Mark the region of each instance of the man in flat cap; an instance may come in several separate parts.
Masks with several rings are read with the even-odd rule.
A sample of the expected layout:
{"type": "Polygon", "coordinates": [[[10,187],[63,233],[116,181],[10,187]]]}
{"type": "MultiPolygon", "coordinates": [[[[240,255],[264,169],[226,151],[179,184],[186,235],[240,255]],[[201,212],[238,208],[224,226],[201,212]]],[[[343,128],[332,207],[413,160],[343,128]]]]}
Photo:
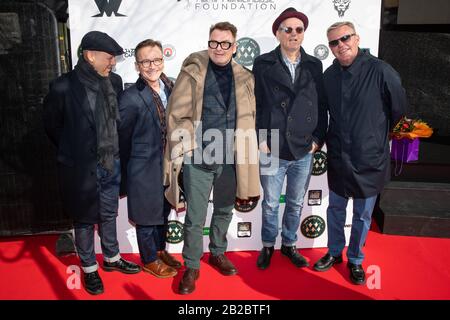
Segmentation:
{"type": "Polygon", "coordinates": [[[73,219],[75,234],[75,243],[84,274],[84,288],[91,294],[100,294],[104,291],[102,281],[99,275],[94,248],[94,225],[97,224],[104,258],[103,267],[105,271],[118,271],[130,274],[140,272],[140,267],[121,258],[116,233],[116,219],[118,212],[118,207],[120,176],[120,166],[117,127],[119,117],[117,96],[122,90],[122,81],[118,75],[112,76],[111,71],[116,63],[116,56],[123,54],[123,50],[116,41],[105,33],[93,31],[86,34],[81,41],[82,54],[73,70],[59,77],[50,84],[50,90],[44,101],[44,123],[47,134],[57,149],[57,167],[64,208],[73,219]]]}
{"type": "Polygon", "coordinates": [[[296,249],[297,236],[304,197],[310,178],[314,153],[323,143],[327,123],[322,74],[323,67],[320,60],[307,54],[301,46],[309,22],[306,15],[291,7],[283,11],[273,23],[272,30],[280,44],[272,51],[256,58],[253,68],[255,79],[256,117],[261,156],[260,173],[261,184],[264,191],[264,198],[262,204],[262,227],[261,234],[263,247],[257,260],[257,267],[262,270],[269,267],[279,229],[279,199],[283,188],[285,177],[287,177],[286,194],[286,203],[283,216],[281,236],[282,240],[281,253],[289,258],[296,267],[305,267],[309,265],[307,260],[296,249]]]}

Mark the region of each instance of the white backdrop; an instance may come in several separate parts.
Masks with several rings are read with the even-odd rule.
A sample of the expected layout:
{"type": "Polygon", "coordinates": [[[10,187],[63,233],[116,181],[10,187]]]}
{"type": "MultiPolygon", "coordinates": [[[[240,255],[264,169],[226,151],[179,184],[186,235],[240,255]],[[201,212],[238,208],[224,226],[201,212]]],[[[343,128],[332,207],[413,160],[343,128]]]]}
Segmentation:
{"type": "MultiPolygon", "coordinates": [[[[309,24],[302,47],[309,53],[322,60],[325,69],[333,62],[333,57],[327,46],[326,29],[334,22],[348,20],[353,22],[360,37],[360,47],[369,48],[373,56],[378,53],[381,0],[177,0],[156,1],[152,0],[105,0],[103,6],[96,6],[102,1],[86,0],[69,0],[69,23],[71,39],[73,66],[78,61],[77,50],[84,34],[95,29],[108,33],[125,49],[125,53],[118,63],[115,71],[121,75],[125,84],[134,83],[138,77],[134,67],[134,48],[142,40],[149,38],[161,41],[164,47],[165,65],[165,73],[170,77],[175,79],[185,58],[192,52],[206,49],[210,25],[220,21],[229,21],[238,27],[238,51],[236,61],[251,69],[254,58],[258,55],[272,50],[278,43],[271,31],[272,23],[281,12],[291,6],[305,13],[309,19],[309,24]]],[[[306,194],[298,237],[297,248],[327,247],[326,219],[326,210],[328,203],[328,192],[326,176],[326,158],[319,157],[326,154],[326,146],[321,154],[316,154],[315,171],[306,194]]],[[[250,250],[259,250],[261,246],[260,230],[261,226],[261,200],[255,209],[246,213],[235,211],[228,233],[229,251],[250,250]]],[[[138,252],[134,227],[128,223],[126,198],[120,200],[118,224],[118,235],[121,253],[138,252]]],[[[182,249],[182,225],[184,221],[185,211],[177,214],[173,211],[169,218],[170,222],[169,251],[177,253],[182,249]]],[[[210,205],[204,231],[204,250],[208,250],[208,230],[212,209],[210,205]]],[[[349,201],[345,231],[348,242],[351,225],[352,202],[349,201]]],[[[280,225],[285,202],[280,198],[280,225]]],[[[96,253],[101,251],[98,237],[96,237],[96,253]]],[[[280,246],[279,238],[275,248],[280,246]]]]}

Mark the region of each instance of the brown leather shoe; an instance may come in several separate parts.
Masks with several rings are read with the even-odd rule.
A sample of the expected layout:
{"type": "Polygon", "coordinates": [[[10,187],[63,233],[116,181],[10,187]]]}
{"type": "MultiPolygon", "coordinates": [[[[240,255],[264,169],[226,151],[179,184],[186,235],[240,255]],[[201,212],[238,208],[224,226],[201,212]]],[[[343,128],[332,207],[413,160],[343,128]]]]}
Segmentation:
{"type": "Polygon", "coordinates": [[[159,278],[168,278],[173,277],[177,275],[177,270],[165,264],[161,259],[157,258],[156,260],[152,262],[145,265],[144,264],[143,270],[159,278]]]}
{"type": "Polygon", "coordinates": [[[211,254],[208,262],[217,269],[219,270],[219,272],[223,274],[228,276],[237,274],[237,270],[230,260],[223,254],[222,254],[215,256],[211,254]]]}
{"type": "Polygon", "coordinates": [[[195,289],[195,282],[199,277],[199,269],[197,269],[187,268],[184,274],[182,279],[179,284],[179,293],[182,294],[188,294],[192,293],[195,289]]]}
{"type": "Polygon", "coordinates": [[[162,250],[157,252],[158,257],[167,265],[176,269],[180,269],[182,266],[181,262],[180,262],[173,257],[167,250],[162,250]]]}

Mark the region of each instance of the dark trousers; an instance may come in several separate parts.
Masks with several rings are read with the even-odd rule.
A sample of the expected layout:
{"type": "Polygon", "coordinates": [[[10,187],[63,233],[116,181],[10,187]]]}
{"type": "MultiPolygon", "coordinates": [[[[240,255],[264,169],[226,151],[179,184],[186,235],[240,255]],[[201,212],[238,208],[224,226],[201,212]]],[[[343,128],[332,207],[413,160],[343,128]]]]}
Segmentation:
{"type": "Polygon", "coordinates": [[[152,262],[157,259],[157,251],[165,250],[166,246],[167,229],[168,217],[171,210],[171,206],[169,202],[164,198],[164,225],[152,225],[148,226],[140,225],[136,225],[136,231],[137,239],[141,260],[144,265],[152,262]]]}
{"type": "MultiPolygon", "coordinates": [[[[120,178],[120,160],[115,158],[113,172],[111,173],[104,169],[101,165],[97,165],[97,188],[100,198],[100,204],[98,230],[101,241],[102,252],[106,261],[113,262],[120,259],[119,246],[117,239],[116,219],[118,211],[119,190],[120,178]]],[[[92,272],[97,270],[97,265],[94,247],[94,224],[88,224],[74,221],[75,237],[75,243],[82,266],[85,272],[92,272]]]]}
{"type": "Polygon", "coordinates": [[[227,248],[227,239],[226,237],[229,225],[232,219],[236,193],[236,175],[234,165],[228,164],[222,164],[211,170],[192,164],[185,164],[184,165],[183,177],[187,204],[187,211],[184,226],[184,243],[182,255],[186,266],[190,268],[199,269],[201,256],[203,255],[203,229],[207,215],[208,203],[212,187],[213,189],[213,212],[211,220],[209,239],[210,237],[209,249],[212,255],[219,255],[224,253],[227,248]]]}

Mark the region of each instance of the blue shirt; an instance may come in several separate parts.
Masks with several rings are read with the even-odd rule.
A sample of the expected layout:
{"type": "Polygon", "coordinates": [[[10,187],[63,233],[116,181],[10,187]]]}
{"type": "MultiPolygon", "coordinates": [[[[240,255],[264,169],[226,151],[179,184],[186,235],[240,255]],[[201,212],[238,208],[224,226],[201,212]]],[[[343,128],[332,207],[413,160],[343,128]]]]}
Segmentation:
{"type": "Polygon", "coordinates": [[[160,79],[159,78],[160,90],[159,95],[162,103],[165,109],[167,106],[168,101],[167,96],[165,92],[165,87],[164,82],[160,79]]]}
{"type": "Polygon", "coordinates": [[[293,63],[283,54],[282,53],[282,57],[285,64],[288,68],[291,76],[292,82],[293,84],[295,81],[296,69],[300,62],[300,54],[298,57],[293,63]]]}

